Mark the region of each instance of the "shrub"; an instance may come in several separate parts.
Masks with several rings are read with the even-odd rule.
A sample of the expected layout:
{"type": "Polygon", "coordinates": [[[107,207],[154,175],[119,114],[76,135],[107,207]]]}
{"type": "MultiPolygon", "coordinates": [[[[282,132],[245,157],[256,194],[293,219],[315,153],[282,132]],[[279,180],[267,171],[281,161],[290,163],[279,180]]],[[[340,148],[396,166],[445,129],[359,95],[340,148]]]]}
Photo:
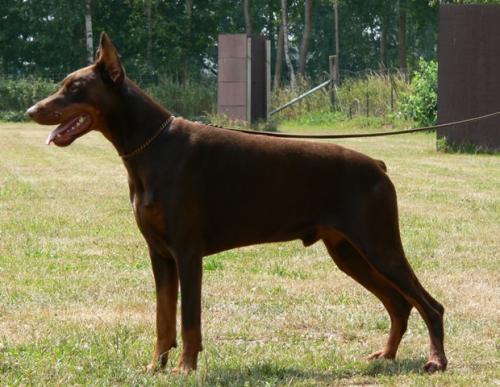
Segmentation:
{"type": "Polygon", "coordinates": [[[432,60],[428,62],[421,58],[419,61],[419,69],[415,72],[408,91],[402,95],[401,111],[404,116],[415,121],[420,125],[424,126],[433,125],[437,119],[437,71],[438,67],[437,62],[432,60]]]}
{"type": "Polygon", "coordinates": [[[184,116],[193,119],[198,119],[203,116],[214,113],[216,109],[216,95],[217,85],[215,80],[209,79],[204,79],[199,82],[188,82],[184,85],[167,77],[162,77],[157,84],[146,86],[144,90],[163,106],[174,114],[184,116]]]}
{"type": "Polygon", "coordinates": [[[57,88],[57,84],[50,80],[33,77],[25,78],[0,78],[0,120],[13,121],[21,121],[26,119],[25,113],[26,109],[33,105],[37,101],[53,93],[57,88]]]}
{"type": "Polygon", "coordinates": [[[408,86],[401,74],[386,74],[370,73],[365,76],[360,78],[348,78],[343,81],[337,92],[337,99],[338,107],[345,115],[350,117],[359,115],[383,117],[398,111],[399,100],[398,96],[408,89],[408,86]]]}
{"type": "MultiPolygon", "coordinates": [[[[176,114],[183,115],[190,118],[198,118],[214,112],[216,101],[216,82],[210,79],[205,79],[200,82],[189,82],[183,85],[168,78],[161,78],[156,84],[145,87],[145,91],[166,108],[176,114]]],[[[16,78],[0,77],[0,120],[7,121],[21,121],[27,119],[25,115],[26,109],[39,100],[57,91],[57,83],[51,80],[36,77],[16,78]]]]}
{"type": "MultiPolygon", "coordinates": [[[[311,112],[329,112],[331,109],[331,104],[329,94],[327,88],[324,88],[306,97],[299,102],[283,110],[276,115],[280,120],[282,119],[286,120],[295,119],[311,112]]],[[[273,90],[272,95],[272,109],[278,108],[298,96],[310,90],[313,86],[310,81],[300,78],[297,83],[297,87],[293,90],[288,87],[283,87],[273,90]]]]}
{"type": "MultiPolygon", "coordinates": [[[[328,88],[324,88],[309,96],[292,106],[277,114],[280,119],[290,120],[313,113],[320,113],[324,117],[334,118],[367,115],[367,98],[368,100],[368,115],[382,117],[398,111],[398,96],[408,89],[408,85],[400,74],[378,74],[374,72],[361,77],[343,79],[341,84],[337,89],[335,110],[341,115],[331,113],[333,108],[328,88]]],[[[273,109],[281,106],[295,97],[311,89],[313,85],[309,82],[302,80],[294,91],[288,88],[281,88],[273,91],[272,100],[273,109]]]]}

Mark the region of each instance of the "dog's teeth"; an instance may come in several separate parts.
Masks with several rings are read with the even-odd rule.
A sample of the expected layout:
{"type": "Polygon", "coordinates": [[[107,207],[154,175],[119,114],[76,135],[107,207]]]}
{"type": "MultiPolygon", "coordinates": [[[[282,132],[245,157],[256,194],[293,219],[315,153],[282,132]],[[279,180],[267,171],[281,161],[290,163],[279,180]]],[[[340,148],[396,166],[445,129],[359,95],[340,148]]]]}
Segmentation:
{"type": "Polygon", "coordinates": [[[79,127],[85,120],[85,119],[82,115],[76,123],[75,127],[79,127]]]}

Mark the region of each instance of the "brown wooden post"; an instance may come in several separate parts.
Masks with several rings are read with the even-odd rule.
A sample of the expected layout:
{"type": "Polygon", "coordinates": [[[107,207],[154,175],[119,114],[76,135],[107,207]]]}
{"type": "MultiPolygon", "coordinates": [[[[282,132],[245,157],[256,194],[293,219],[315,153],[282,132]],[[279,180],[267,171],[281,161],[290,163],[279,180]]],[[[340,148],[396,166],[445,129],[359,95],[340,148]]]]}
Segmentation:
{"type": "Polygon", "coordinates": [[[338,84],[337,70],[336,65],[337,67],[336,60],[337,56],[335,55],[330,55],[329,58],[329,67],[331,84],[330,87],[330,95],[332,107],[333,110],[337,109],[336,108],[336,87],[338,84]]]}
{"type": "Polygon", "coordinates": [[[351,86],[349,83],[348,90],[348,95],[347,99],[349,106],[349,119],[352,119],[352,102],[351,97],[352,99],[351,90],[351,86]]]}
{"type": "Polygon", "coordinates": [[[390,84],[391,89],[390,100],[390,106],[391,114],[394,110],[394,87],[392,81],[390,84]]]}
{"type": "Polygon", "coordinates": [[[369,117],[369,95],[370,94],[366,93],[366,117],[369,117]]]}
{"type": "MultiPolygon", "coordinates": [[[[334,0],[334,15],[335,35],[335,46],[336,66],[336,78],[338,82],[339,59],[340,61],[339,54],[339,26],[338,21],[339,23],[338,6],[338,0],[334,0]]],[[[335,85],[338,86],[338,84],[335,85]]]]}

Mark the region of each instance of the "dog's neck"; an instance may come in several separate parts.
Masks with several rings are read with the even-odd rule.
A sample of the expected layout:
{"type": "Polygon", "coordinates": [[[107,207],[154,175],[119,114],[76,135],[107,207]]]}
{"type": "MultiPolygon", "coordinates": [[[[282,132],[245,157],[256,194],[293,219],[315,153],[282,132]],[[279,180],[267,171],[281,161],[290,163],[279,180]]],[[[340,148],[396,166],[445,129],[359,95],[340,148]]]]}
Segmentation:
{"type": "Polygon", "coordinates": [[[127,154],[134,151],[142,145],[156,133],[164,122],[172,115],[172,114],[155,102],[148,96],[134,83],[126,78],[119,91],[119,101],[110,114],[105,118],[109,132],[104,134],[112,143],[120,155],[127,154]]]}

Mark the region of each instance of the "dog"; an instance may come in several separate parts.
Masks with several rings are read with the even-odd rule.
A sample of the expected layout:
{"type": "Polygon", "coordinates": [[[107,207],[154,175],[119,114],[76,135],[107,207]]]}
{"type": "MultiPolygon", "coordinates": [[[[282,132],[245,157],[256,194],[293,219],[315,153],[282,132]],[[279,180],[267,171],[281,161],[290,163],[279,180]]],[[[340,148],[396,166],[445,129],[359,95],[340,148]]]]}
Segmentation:
{"type": "Polygon", "coordinates": [[[423,369],[430,372],[446,369],[447,361],[444,350],[443,306],[424,289],[406,259],[400,236],[396,192],[383,163],[358,152],[330,143],[309,142],[244,133],[209,126],[173,116],[144,93],[126,76],[117,51],[107,35],[103,31],[94,63],[68,75],[57,92],[29,108],[26,113],[41,125],[59,125],[48,136],[46,143],[64,147],[93,129],[101,132],[116,148],[128,173],[130,199],[137,224],[148,245],[155,282],[157,303],[156,318],[157,338],[153,358],[147,369],[153,372],[165,368],[170,348],[176,347],[176,309],[179,286],[181,293],[181,319],[182,353],[174,372],[188,372],[196,369],[198,353],[202,350],[201,311],[202,257],[226,250],[249,245],[300,239],[306,247],[321,240],[339,268],[380,299],[390,316],[391,324],[388,340],[382,349],[370,355],[370,359],[395,358],[412,307],[416,308],[427,325],[430,338],[430,356],[423,369]]]}

